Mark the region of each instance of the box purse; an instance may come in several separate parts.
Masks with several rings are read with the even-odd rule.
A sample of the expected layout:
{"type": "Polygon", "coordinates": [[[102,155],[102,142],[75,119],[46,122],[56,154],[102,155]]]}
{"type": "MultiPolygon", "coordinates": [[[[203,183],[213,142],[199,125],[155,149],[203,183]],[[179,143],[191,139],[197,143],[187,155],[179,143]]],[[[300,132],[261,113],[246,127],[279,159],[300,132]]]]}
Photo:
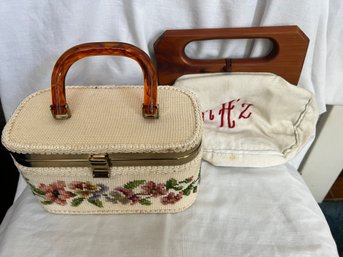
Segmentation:
{"type": "Polygon", "coordinates": [[[2,136],[2,142],[11,153],[18,168],[42,206],[49,212],[69,214],[116,213],[165,213],[181,211],[190,206],[196,199],[200,175],[202,126],[201,113],[196,99],[193,94],[184,90],[166,86],[157,86],[157,76],[153,65],[148,55],[136,47],[125,43],[108,42],[104,43],[86,43],[71,48],[61,56],[55,65],[52,75],[51,90],[52,101],[51,110],[53,117],[47,107],[50,102],[50,90],[41,90],[27,97],[19,106],[5,126],[2,136]],[[65,87],[65,77],[70,66],[79,59],[98,55],[116,55],[129,57],[138,62],[144,74],[144,86],[77,86],[65,87]],[[143,108],[140,101],[144,90],[143,108]],[[68,105],[65,90],[68,94],[68,105]],[[157,103],[158,92],[159,106],[157,103]]]}

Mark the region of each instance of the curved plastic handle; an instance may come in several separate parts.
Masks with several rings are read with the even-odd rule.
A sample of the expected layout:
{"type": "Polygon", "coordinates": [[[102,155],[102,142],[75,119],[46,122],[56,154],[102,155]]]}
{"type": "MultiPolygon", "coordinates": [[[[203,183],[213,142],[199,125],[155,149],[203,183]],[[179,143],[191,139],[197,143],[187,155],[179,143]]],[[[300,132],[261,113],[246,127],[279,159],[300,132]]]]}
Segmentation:
{"type": "Polygon", "coordinates": [[[143,115],[148,118],[151,117],[156,119],[158,115],[157,98],[157,78],[155,69],[148,55],[137,47],[126,43],[114,42],[96,42],[92,43],[87,43],[78,45],[71,48],[61,55],[55,65],[52,73],[51,82],[52,105],[50,107],[54,118],[59,119],[68,119],[71,115],[66,101],[65,90],[65,77],[71,65],[80,59],[91,56],[106,55],[125,56],[133,59],[139,63],[144,75],[144,92],[143,115]]]}
{"type": "Polygon", "coordinates": [[[227,71],[238,72],[271,72],[281,76],[293,84],[297,84],[299,79],[308,46],[309,40],[303,32],[296,26],[278,26],[274,27],[233,28],[213,29],[198,29],[176,30],[168,30],[163,33],[154,44],[154,48],[156,57],[158,70],[159,84],[172,85],[177,78],[185,74],[220,72],[227,71]],[[186,56],[185,51],[186,45],[193,41],[220,39],[250,39],[252,38],[265,38],[271,40],[273,44],[273,50],[266,56],[259,58],[231,59],[201,60],[192,59],[186,56]]]}

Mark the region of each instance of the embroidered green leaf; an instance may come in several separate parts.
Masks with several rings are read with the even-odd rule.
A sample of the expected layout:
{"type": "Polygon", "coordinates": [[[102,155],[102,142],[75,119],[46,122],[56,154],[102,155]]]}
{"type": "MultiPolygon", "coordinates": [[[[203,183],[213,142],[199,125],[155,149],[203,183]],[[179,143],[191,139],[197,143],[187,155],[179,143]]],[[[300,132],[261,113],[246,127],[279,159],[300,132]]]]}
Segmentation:
{"type": "Polygon", "coordinates": [[[54,203],[51,201],[42,201],[40,202],[44,205],[48,205],[54,203]]]}
{"type": "Polygon", "coordinates": [[[172,178],[170,179],[166,182],[166,186],[167,190],[170,189],[176,188],[174,187],[178,184],[176,179],[172,178]]]}
{"type": "Polygon", "coordinates": [[[143,185],[145,182],[145,180],[135,180],[130,182],[129,182],[123,186],[125,187],[123,188],[130,189],[134,189],[141,185],[143,185]]]}
{"type": "Polygon", "coordinates": [[[183,187],[179,185],[179,184],[176,179],[172,178],[170,179],[166,182],[166,186],[167,190],[172,189],[177,190],[175,191],[179,191],[183,189],[183,187]]]}
{"type": "Polygon", "coordinates": [[[35,195],[45,195],[45,192],[44,192],[37,188],[33,187],[32,186],[32,190],[35,195]]]}
{"type": "Polygon", "coordinates": [[[181,192],[183,192],[183,195],[189,196],[191,193],[193,189],[193,185],[191,184],[181,192]]]}
{"type": "Polygon", "coordinates": [[[77,207],[78,206],[84,201],[84,198],[80,197],[78,198],[76,198],[71,201],[71,206],[77,207]]]}
{"type": "Polygon", "coordinates": [[[138,201],[140,202],[139,203],[142,205],[150,205],[153,203],[148,199],[142,199],[138,201]]]}
{"type": "Polygon", "coordinates": [[[120,203],[125,204],[129,203],[129,199],[128,199],[124,196],[118,192],[112,192],[111,195],[115,201],[119,201],[120,203]]]}
{"type": "Polygon", "coordinates": [[[100,208],[104,207],[103,206],[102,201],[98,200],[99,199],[93,200],[88,199],[88,202],[100,208]]]}
{"type": "Polygon", "coordinates": [[[198,186],[195,186],[193,189],[193,193],[196,193],[198,188],[198,186]]]}

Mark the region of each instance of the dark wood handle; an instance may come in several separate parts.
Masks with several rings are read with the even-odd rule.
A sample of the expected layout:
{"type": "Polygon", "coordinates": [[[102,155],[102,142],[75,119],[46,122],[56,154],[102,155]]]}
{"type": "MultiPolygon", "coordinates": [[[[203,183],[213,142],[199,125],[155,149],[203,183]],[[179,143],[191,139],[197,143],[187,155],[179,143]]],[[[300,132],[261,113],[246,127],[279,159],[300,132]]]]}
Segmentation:
{"type": "Polygon", "coordinates": [[[157,77],[155,69],[148,55],[137,47],[126,43],[114,42],[96,42],[92,43],[87,43],[78,45],[71,48],[64,53],[62,55],[55,64],[52,74],[51,81],[51,86],[52,102],[51,109],[53,116],[57,119],[66,119],[70,117],[69,109],[66,101],[65,88],[65,77],[71,65],[80,59],[91,56],[106,55],[125,56],[133,59],[139,63],[144,75],[144,94],[143,113],[145,117],[156,117],[158,112],[157,107],[157,77]]]}
{"type": "Polygon", "coordinates": [[[275,27],[232,28],[214,29],[168,30],[163,33],[154,44],[155,55],[156,55],[159,84],[170,85],[174,83],[177,78],[185,74],[220,72],[226,71],[239,72],[270,72],[281,76],[293,84],[297,84],[299,79],[308,46],[309,40],[305,34],[296,26],[277,26],[275,27]],[[273,50],[266,56],[259,58],[229,59],[203,60],[197,60],[186,57],[185,50],[186,45],[193,41],[220,39],[252,39],[254,38],[262,38],[271,40],[273,44],[273,50]]]}

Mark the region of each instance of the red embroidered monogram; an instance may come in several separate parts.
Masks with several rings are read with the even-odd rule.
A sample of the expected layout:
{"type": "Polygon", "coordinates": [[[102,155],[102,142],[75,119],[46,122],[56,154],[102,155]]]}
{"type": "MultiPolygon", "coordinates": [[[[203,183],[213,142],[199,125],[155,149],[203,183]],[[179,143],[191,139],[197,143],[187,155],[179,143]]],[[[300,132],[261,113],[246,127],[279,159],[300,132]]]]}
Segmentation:
{"type": "Polygon", "coordinates": [[[222,104],[220,109],[211,109],[202,113],[202,118],[205,123],[212,122],[218,123],[218,127],[225,127],[232,128],[236,127],[237,120],[244,119],[248,119],[252,116],[251,108],[254,104],[244,103],[239,103],[241,99],[235,99],[222,104]]]}
{"type": "Polygon", "coordinates": [[[240,112],[239,119],[244,118],[242,119],[246,119],[250,117],[252,113],[250,111],[249,114],[246,116],[244,116],[244,115],[252,104],[248,104],[244,103],[242,105],[243,108],[245,108],[241,113],[240,112]]]}

